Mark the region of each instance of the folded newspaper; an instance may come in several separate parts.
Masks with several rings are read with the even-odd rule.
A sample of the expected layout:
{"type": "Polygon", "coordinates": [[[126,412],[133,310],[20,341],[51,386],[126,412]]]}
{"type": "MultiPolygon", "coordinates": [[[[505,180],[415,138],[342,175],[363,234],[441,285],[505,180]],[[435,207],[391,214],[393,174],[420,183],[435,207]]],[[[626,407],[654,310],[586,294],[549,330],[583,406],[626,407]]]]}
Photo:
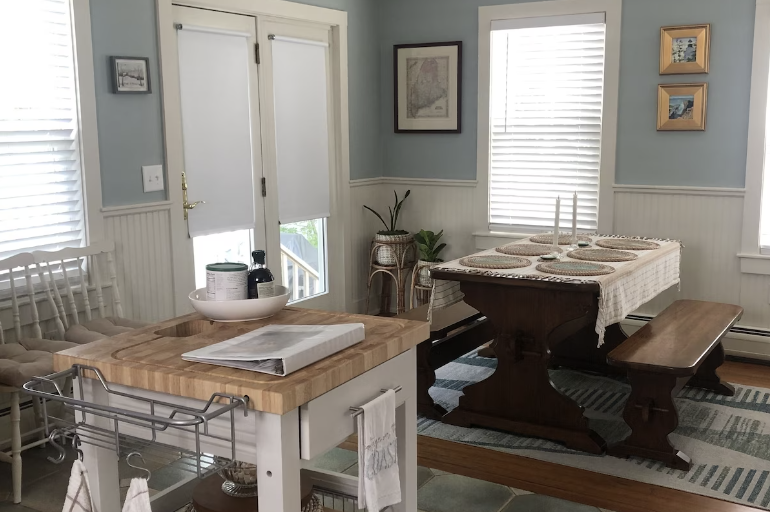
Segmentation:
{"type": "Polygon", "coordinates": [[[330,325],[269,325],[213,345],[182,354],[184,360],[242,369],[284,376],[358,343],[365,339],[364,324],[360,323],[330,325]]]}

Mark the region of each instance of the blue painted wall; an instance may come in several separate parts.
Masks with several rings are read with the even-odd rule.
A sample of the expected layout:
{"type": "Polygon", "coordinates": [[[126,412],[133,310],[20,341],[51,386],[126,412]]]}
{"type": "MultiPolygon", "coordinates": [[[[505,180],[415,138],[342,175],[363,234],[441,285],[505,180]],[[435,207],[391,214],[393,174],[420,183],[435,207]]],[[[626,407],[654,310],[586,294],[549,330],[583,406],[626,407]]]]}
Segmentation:
{"type": "MultiPolygon", "coordinates": [[[[141,166],[164,163],[164,155],[158,63],[158,53],[155,0],[91,0],[91,9],[99,141],[104,207],[166,200],[166,192],[143,193],[141,166]],[[111,93],[109,59],[111,55],[149,57],[153,93],[148,95],[117,95],[111,93]]],[[[348,11],[350,142],[351,179],[382,176],[381,142],[379,116],[379,44],[376,0],[308,0],[303,3],[348,11]]]]}
{"type": "MultiPolygon", "coordinates": [[[[619,122],[616,182],[626,184],[744,187],[749,95],[755,0],[623,0],[619,122]],[[658,76],[659,30],[662,25],[712,23],[712,51],[709,74],[658,76]],[[709,82],[707,128],[705,132],[656,132],[657,83],[709,82]]],[[[476,159],[478,44],[478,6],[515,3],[515,0],[388,0],[380,3],[381,63],[382,87],[381,114],[385,176],[460,179],[476,179],[476,159]],[[463,134],[393,134],[393,99],[392,44],[463,40],[463,134]]]]}

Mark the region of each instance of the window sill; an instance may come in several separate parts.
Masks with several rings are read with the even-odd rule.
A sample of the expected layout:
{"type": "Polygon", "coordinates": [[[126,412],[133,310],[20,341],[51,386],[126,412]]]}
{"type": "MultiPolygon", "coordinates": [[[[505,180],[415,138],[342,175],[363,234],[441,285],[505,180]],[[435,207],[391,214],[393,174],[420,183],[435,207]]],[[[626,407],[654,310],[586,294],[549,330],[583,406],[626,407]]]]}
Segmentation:
{"type": "Polygon", "coordinates": [[[770,255],[768,255],[757,253],[739,253],[738,256],[740,259],[740,268],[742,273],[751,274],[770,275],[770,255]]]}

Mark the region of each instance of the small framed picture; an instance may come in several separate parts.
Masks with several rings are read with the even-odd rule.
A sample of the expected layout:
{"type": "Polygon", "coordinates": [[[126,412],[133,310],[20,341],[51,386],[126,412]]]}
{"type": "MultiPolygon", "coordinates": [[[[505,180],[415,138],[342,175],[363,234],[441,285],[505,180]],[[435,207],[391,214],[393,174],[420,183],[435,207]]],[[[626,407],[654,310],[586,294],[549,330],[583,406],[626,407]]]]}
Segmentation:
{"type": "Polygon", "coordinates": [[[394,129],[396,133],[420,132],[425,133],[461,133],[461,76],[462,42],[449,42],[399,45],[394,46],[394,129]]]}
{"type": "Polygon", "coordinates": [[[665,27],[661,27],[660,59],[660,74],[687,74],[708,73],[709,69],[710,37],[710,24],[665,27]]]}
{"type": "Polygon", "coordinates": [[[149,59],[141,57],[121,57],[111,56],[110,60],[113,90],[113,93],[120,94],[147,94],[151,93],[151,87],[149,71],[149,59]]]}
{"type": "Polygon", "coordinates": [[[700,83],[698,84],[667,84],[658,86],[658,114],[657,129],[661,131],[705,131],[707,96],[708,83],[700,83]]]}

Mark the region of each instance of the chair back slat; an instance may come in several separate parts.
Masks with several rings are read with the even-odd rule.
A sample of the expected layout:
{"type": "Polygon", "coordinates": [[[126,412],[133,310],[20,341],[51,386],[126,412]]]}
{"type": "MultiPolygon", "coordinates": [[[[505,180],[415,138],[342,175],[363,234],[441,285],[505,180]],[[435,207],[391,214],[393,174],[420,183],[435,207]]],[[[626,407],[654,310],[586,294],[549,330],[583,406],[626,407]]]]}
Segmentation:
{"type": "Polygon", "coordinates": [[[81,259],[77,257],[78,270],[79,274],[80,288],[81,295],[84,303],[84,310],[87,321],[92,321],[92,316],[91,307],[88,293],[88,289],[83,270],[86,262],[86,257],[83,257],[83,261],[81,265],[81,259]]]}
{"type": "MultiPolygon", "coordinates": [[[[37,264],[37,274],[42,286],[51,310],[55,313],[55,318],[54,318],[58,336],[58,339],[63,340],[65,335],[65,328],[60,316],[63,311],[63,305],[60,307],[54,299],[51,290],[51,286],[56,287],[55,281],[51,279],[50,287],[45,277],[43,268],[41,264],[37,264]]],[[[49,273],[50,271],[50,264],[49,266],[49,273]]]]}
{"type": "MultiPolygon", "coordinates": [[[[49,279],[49,286],[53,288],[55,302],[59,313],[60,321],[62,322],[65,329],[69,328],[67,316],[66,312],[58,286],[52,272],[52,265],[46,265],[49,279]]],[[[37,263],[39,269],[40,267],[41,263],[37,263]]],[[[62,265],[62,270],[64,269],[64,265],[62,265]]],[[[42,276],[40,281],[43,281],[42,276]]]]}
{"type": "Polygon", "coordinates": [[[21,325],[17,294],[16,293],[15,283],[15,279],[13,275],[13,268],[9,268],[9,274],[11,291],[12,305],[12,314],[14,330],[17,340],[21,339],[21,325]]]}
{"type": "Polygon", "coordinates": [[[106,315],[101,283],[100,271],[98,261],[98,255],[91,255],[91,263],[93,271],[89,275],[93,277],[93,283],[94,281],[97,300],[97,304],[100,318],[104,318],[106,315]]]}
{"type": "MultiPolygon", "coordinates": [[[[78,311],[71,285],[68,278],[66,269],[66,265],[62,262],[61,268],[65,286],[66,293],[70,310],[73,325],[79,325],[78,311]]],[[[69,325],[65,324],[68,329],[69,325]]],[[[66,318],[66,314],[62,314],[66,318]]]]}
{"type": "MultiPolygon", "coordinates": [[[[27,294],[29,298],[29,305],[32,318],[32,322],[33,336],[37,338],[42,338],[42,331],[39,322],[39,314],[37,308],[31,271],[30,270],[30,265],[24,265],[24,273],[26,281],[27,290],[27,294]]],[[[18,339],[21,339],[20,332],[20,327],[17,333],[18,339]]],[[[56,312],[56,308],[54,306],[54,312],[56,312]]]]}
{"type": "Polygon", "coordinates": [[[123,314],[121,301],[117,279],[115,264],[112,252],[107,252],[107,256],[108,270],[112,287],[113,308],[115,317],[123,318],[123,314]]]}

